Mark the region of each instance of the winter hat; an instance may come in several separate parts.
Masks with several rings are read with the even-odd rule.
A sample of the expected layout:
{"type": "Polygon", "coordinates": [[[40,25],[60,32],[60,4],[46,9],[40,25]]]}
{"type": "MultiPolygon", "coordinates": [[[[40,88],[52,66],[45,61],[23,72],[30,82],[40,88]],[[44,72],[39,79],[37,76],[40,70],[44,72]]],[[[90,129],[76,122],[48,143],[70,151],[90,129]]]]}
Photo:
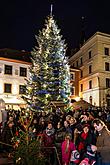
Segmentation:
{"type": "Polygon", "coordinates": [[[86,128],[90,128],[90,125],[89,124],[85,124],[84,123],[83,128],[88,127],[86,128]]]}
{"type": "Polygon", "coordinates": [[[53,135],[55,133],[55,129],[53,128],[49,129],[47,126],[46,130],[46,134],[49,136],[53,135]]]}
{"type": "Polygon", "coordinates": [[[75,151],[72,151],[70,159],[70,162],[78,163],[80,158],[80,154],[77,150],[73,150],[75,151]]]}

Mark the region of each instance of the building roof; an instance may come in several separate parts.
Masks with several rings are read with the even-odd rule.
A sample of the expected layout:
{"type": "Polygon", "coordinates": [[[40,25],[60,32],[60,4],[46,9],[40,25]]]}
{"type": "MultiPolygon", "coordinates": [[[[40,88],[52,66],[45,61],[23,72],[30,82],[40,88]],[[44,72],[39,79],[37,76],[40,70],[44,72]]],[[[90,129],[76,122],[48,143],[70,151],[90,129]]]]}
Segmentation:
{"type": "Polygon", "coordinates": [[[12,49],[4,48],[5,49],[0,49],[0,57],[11,59],[22,61],[29,62],[31,62],[30,56],[31,58],[31,53],[29,52],[23,51],[25,50],[21,51],[12,49]]]}
{"type": "Polygon", "coordinates": [[[73,55],[80,51],[85,45],[95,37],[98,36],[106,37],[110,38],[110,34],[104,33],[97,31],[98,32],[94,33],[91,37],[86,40],[82,46],[78,48],[72,49],[70,58],[68,59],[71,59],[73,55]]]}
{"type": "Polygon", "coordinates": [[[83,45],[82,47],[87,43],[93,38],[98,35],[105,37],[109,37],[110,39],[110,34],[104,33],[98,31],[94,34],[87,40],[86,41],[83,45]]]}

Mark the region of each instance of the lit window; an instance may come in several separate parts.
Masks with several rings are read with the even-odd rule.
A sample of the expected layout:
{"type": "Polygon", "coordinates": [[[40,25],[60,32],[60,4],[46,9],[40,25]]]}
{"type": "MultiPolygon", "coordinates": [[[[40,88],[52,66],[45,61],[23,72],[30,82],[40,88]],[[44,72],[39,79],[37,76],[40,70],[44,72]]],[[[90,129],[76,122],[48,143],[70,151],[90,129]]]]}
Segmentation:
{"type": "Polygon", "coordinates": [[[7,74],[12,75],[12,66],[10,65],[5,65],[5,68],[4,73],[7,74]]]}
{"type": "Polygon", "coordinates": [[[27,75],[27,68],[20,67],[20,76],[26,77],[27,75]]]}
{"type": "Polygon", "coordinates": [[[9,84],[5,83],[4,86],[4,93],[11,93],[12,85],[13,84],[9,84]]]}

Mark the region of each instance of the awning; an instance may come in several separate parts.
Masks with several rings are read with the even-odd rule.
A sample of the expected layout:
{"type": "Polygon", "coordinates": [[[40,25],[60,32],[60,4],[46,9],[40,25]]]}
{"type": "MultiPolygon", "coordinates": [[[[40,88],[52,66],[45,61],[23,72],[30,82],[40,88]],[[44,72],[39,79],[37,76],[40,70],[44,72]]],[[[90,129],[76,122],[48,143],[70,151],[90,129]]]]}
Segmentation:
{"type": "Polygon", "coordinates": [[[5,104],[10,104],[14,105],[21,104],[26,104],[26,103],[22,98],[10,97],[12,96],[8,97],[4,97],[3,99],[5,102],[5,104]]]}

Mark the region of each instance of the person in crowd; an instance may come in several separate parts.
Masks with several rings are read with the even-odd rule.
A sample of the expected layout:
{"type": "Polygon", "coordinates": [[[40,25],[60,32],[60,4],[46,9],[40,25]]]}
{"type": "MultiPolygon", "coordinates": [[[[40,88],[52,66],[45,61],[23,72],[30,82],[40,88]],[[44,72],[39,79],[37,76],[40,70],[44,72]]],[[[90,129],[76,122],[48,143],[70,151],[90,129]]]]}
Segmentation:
{"type": "Polygon", "coordinates": [[[66,121],[69,122],[72,116],[71,115],[67,115],[66,117],[66,121]]]}
{"type": "Polygon", "coordinates": [[[72,141],[74,141],[74,131],[76,128],[77,122],[76,124],[76,119],[72,117],[71,117],[69,121],[70,125],[70,129],[72,133],[72,141]]]}
{"type": "Polygon", "coordinates": [[[84,163],[84,162],[90,165],[96,165],[96,155],[97,147],[94,145],[90,145],[88,146],[87,147],[87,151],[84,155],[84,159],[81,161],[80,165],[83,165],[84,163]]]}
{"type": "Polygon", "coordinates": [[[8,122],[13,121],[14,123],[14,119],[12,115],[9,115],[7,119],[8,120],[5,120],[3,128],[4,127],[9,124],[8,123],[8,122]]]}
{"type": "Polygon", "coordinates": [[[36,138],[39,132],[39,127],[38,122],[36,118],[34,118],[30,126],[32,129],[32,131],[35,137],[36,138]]]}
{"type": "Polygon", "coordinates": [[[85,154],[87,150],[87,146],[91,144],[92,144],[92,136],[90,132],[90,126],[88,124],[84,124],[83,126],[83,130],[79,135],[77,138],[75,143],[76,147],[80,154],[80,158],[83,159],[84,157],[84,152],[85,154]]]}
{"type": "Polygon", "coordinates": [[[33,132],[35,131],[31,128],[33,127],[29,127],[28,133],[29,135],[30,140],[35,140],[36,138],[36,132],[33,132]]]}
{"type": "Polygon", "coordinates": [[[80,117],[80,122],[83,124],[89,124],[89,126],[91,122],[89,113],[84,111],[82,115],[80,117]]]}
{"type": "Polygon", "coordinates": [[[43,133],[46,128],[46,123],[44,119],[45,118],[41,118],[39,122],[39,132],[37,133],[42,134],[43,134],[43,133]]]}
{"type": "Polygon", "coordinates": [[[48,122],[48,124],[46,128],[43,132],[43,142],[45,149],[46,156],[49,158],[51,165],[53,165],[55,160],[55,153],[54,146],[55,134],[55,130],[52,124],[52,122],[48,122]]]}
{"type": "Polygon", "coordinates": [[[13,131],[13,127],[14,125],[13,121],[9,121],[8,123],[4,128],[2,132],[2,136],[1,134],[2,138],[2,142],[6,144],[3,145],[4,152],[5,151],[9,153],[8,155],[10,158],[10,155],[12,151],[13,147],[12,146],[12,142],[14,141],[12,141],[15,135],[13,131]]]}
{"type": "Polygon", "coordinates": [[[65,133],[64,128],[62,125],[62,122],[59,121],[57,124],[55,131],[55,145],[57,149],[60,160],[61,160],[61,145],[65,137],[65,133]]]}
{"type": "Polygon", "coordinates": [[[60,120],[57,124],[57,127],[55,131],[55,143],[59,144],[60,146],[61,144],[64,139],[64,137],[65,133],[64,128],[61,123],[60,120]]]}
{"type": "Polygon", "coordinates": [[[62,153],[62,164],[65,165],[69,165],[70,162],[71,152],[76,149],[74,144],[71,140],[71,134],[66,134],[65,139],[62,143],[61,147],[62,153]]]}
{"type": "Polygon", "coordinates": [[[110,132],[107,127],[102,120],[98,119],[94,119],[93,123],[95,130],[97,130],[99,135],[98,135],[96,144],[97,148],[97,154],[98,152],[101,156],[102,160],[102,165],[110,165],[110,132]]]}
{"type": "Polygon", "coordinates": [[[64,128],[65,134],[68,133],[70,133],[72,136],[72,130],[70,128],[69,121],[65,120],[64,123],[64,128]]]}

